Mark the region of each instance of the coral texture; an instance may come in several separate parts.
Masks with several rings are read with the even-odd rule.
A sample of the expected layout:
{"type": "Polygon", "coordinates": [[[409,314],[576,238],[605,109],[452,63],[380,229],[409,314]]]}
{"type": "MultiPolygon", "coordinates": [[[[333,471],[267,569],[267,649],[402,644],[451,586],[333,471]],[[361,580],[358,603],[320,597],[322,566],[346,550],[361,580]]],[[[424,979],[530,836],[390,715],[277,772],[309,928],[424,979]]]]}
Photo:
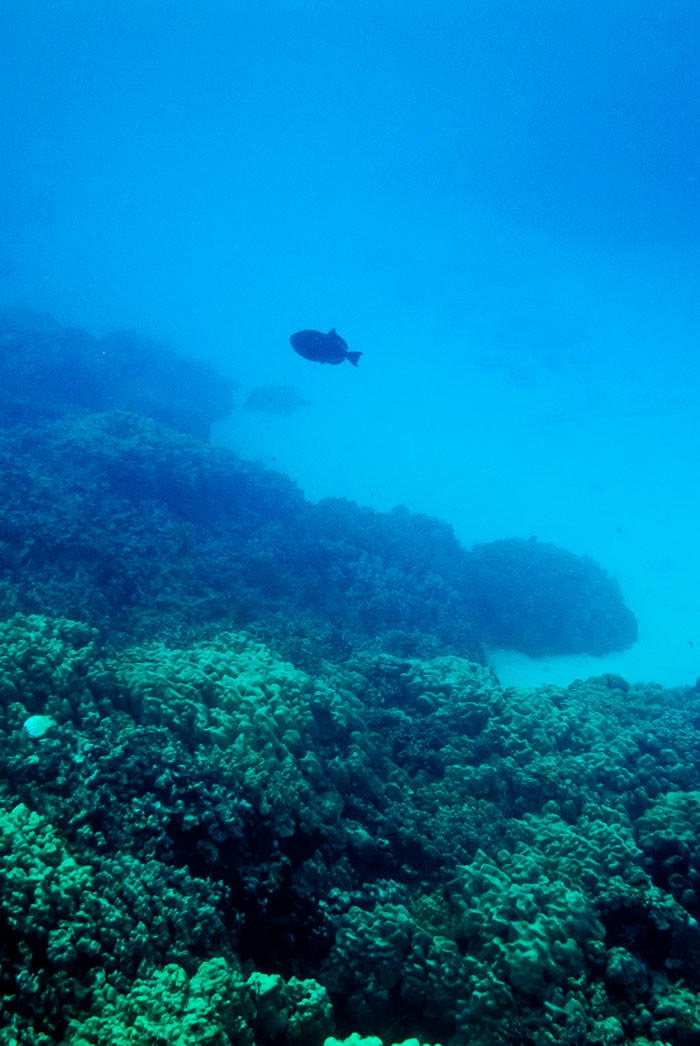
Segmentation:
{"type": "Polygon", "coordinates": [[[517,1036],[523,1043],[656,1041],[688,1046],[700,1032],[700,884],[698,733],[694,691],[669,692],[605,676],[562,689],[502,690],[485,667],[452,656],[424,660],[367,654],[310,675],[244,634],[228,633],[181,648],[158,642],[116,650],[93,629],[67,620],[17,616],[0,625],[0,753],[5,781],[0,803],[1,1010],[3,1025],[18,1042],[91,1042],[319,1043],[337,1027],[394,1042],[398,1025],[423,1042],[490,1043],[517,1036]],[[21,729],[29,714],[50,716],[56,725],[38,738],[21,729]]]}

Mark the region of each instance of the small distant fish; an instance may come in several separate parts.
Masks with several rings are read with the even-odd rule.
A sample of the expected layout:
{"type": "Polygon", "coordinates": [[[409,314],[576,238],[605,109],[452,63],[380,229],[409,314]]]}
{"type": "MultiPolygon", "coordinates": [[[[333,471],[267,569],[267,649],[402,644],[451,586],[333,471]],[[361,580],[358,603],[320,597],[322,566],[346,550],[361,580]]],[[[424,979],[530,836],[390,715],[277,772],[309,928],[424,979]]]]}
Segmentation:
{"type": "Polygon", "coordinates": [[[341,364],[346,358],[353,366],[357,365],[362,352],[350,352],[346,343],[336,332],[334,327],[327,334],[313,330],[305,330],[297,332],[291,335],[290,340],[293,349],[301,356],[311,361],[330,364],[341,364]]]}

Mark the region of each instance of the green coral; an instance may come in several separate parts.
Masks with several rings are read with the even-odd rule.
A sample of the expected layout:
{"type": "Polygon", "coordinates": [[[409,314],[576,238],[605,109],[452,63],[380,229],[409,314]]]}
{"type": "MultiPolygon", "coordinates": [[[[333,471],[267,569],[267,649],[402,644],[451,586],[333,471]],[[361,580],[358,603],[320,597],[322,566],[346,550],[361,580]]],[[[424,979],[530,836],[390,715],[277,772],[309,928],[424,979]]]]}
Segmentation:
{"type": "MultiPolygon", "coordinates": [[[[323,1046],[383,1046],[382,1039],[376,1036],[362,1036],[358,1033],[352,1033],[351,1035],[342,1040],[330,1037],[325,1040],[323,1046]]],[[[428,1044],[424,1043],[418,1038],[409,1038],[400,1043],[392,1044],[392,1046],[428,1046],[428,1044]]],[[[434,1046],[441,1046],[437,1042],[434,1046]]]]}
{"type": "Polygon", "coordinates": [[[687,694],[629,687],[616,677],[529,691],[503,691],[483,667],[449,656],[421,662],[379,654],[305,673],[245,634],[226,633],[179,648],[155,643],[110,650],[89,627],[18,614],[0,625],[0,757],[5,773],[0,799],[0,898],[4,951],[0,977],[3,1030],[20,1042],[112,1043],[317,1044],[333,1030],[329,991],[347,1021],[367,1030],[404,1029],[475,1046],[513,1039],[539,1046],[652,1041],[697,1046],[700,888],[698,734],[687,694]],[[51,715],[57,725],[38,739],[21,729],[26,715],[51,715]]]}
{"type": "Polygon", "coordinates": [[[5,952],[0,979],[0,1008],[32,1012],[40,1028],[60,1028],[89,997],[106,974],[116,983],[128,983],[138,970],[160,960],[188,960],[190,948],[211,949],[223,935],[223,926],[216,908],[216,891],[178,870],[167,872],[156,866],[141,863],[127,855],[88,863],[76,857],[55,828],[21,802],[13,807],[0,802],[0,914],[5,952]]]}
{"type": "Polygon", "coordinates": [[[99,662],[102,648],[99,632],[83,624],[63,619],[53,619],[38,615],[28,616],[17,614],[0,623],[0,729],[7,731],[18,730],[29,715],[45,714],[54,718],[58,724],[71,722],[85,701],[92,705],[94,691],[101,686],[111,691],[109,676],[94,673],[99,662]]]}
{"type": "Polygon", "coordinates": [[[333,1025],[332,1009],[324,989],[312,980],[301,981],[293,978],[287,983],[280,977],[254,973],[246,979],[238,967],[218,958],[203,962],[190,977],[180,965],[172,964],[134,982],[124,994],[106,984],[96,992],[91,1015],[71,1022],[62,1046],[112,1046],[116,1042],[128,1046],[246,1046],[274,1041],[282,1046],[320,1043],[333,1025]]]}

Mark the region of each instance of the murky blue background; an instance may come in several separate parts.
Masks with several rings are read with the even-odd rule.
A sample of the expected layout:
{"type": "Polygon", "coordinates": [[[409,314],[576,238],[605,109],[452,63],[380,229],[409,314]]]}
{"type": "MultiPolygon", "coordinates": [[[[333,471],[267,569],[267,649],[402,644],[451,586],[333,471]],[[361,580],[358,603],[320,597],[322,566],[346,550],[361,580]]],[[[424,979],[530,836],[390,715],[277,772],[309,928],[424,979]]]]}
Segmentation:
{"type": "Polygon", "coordinates": [[[449,520],[463,543],[532,534],[595,558],[621,581],[626,599],[641,621],[638,646],[611,658],[537,662],[503,652],[493,658],[503,681],[562,680],[610,667],[634,679],[692,683],[700,673],[698,402],[700,329],[699,254],[700,9],[695,2],[373,2],[120,3],[6,0],[0,11],[0,303],[43,309],[97,334],[125,326],[209,361],[239,382],[238,408],[214,438],[292,475],[311,499],[340,494],[384,510],[398,503],[449,520]],[[334,327],[362,357],[359,367],[320,367],[294,355],[287,340],[293,329],[334,327]],[[292,385],[306,404],[287,417],[243,408],[249,391],[259,385],[292,385]]]}

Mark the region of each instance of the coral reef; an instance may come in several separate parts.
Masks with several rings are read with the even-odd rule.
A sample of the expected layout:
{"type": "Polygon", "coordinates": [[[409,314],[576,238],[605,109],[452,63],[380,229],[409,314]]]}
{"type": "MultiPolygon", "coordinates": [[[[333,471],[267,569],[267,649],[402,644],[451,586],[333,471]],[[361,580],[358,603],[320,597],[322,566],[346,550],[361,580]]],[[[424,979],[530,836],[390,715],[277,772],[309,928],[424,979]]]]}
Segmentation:
{"type": "Polygon", "coordinates": [[[331,1033],[465,1045],[493,1043],[655,1042],[689,1046],[700,1036],[700,888],[698,730],[695,692],[629,685],[608,675],[562,689],[502,690],[485,667],[454,657],[411,659],[368,653],[308,674],[243,633],[227,633],[178,648],[159,642],[113,649],[94,628],[61,619],[18,615],[0,624],[0,752],[4,782],[0,798],[0,1020],[10,1041],[45,1044],[197,1042],[228,1044],[322,1043],[331,1033]],[[21,726],[31,714],[49,716],[52,728],[34,738],[21,726]]]}
{"type": "Polygon", "coordinates": [[[399,508],[384,515],[336,498],[312,506],[290,480],[203,441],[211,421],[228,407],[230,389],[207,371],[129,334],[97,340],[42,317],[1,316],[0,496],[0,1039],[9,1046],[191,1046],[377,1046],[379,1042],[455,1046],[648,1043],[694,1046],[700,1041],[700,787],[697,691],[666,692],[606,675],[561,689],[504,690],[484,663],[484,642],[509,642],[524,650],[601,649],[634,640],[634,622],[614,583],[589,561],[534,542],[502,542],[465,551],[446,524],[399,508]]]}
{"type": "Polygon", "coordinates": [[[343,656],[364,644],[414,652],[457,648],[475,659],[483,655],[470,618],[468,591],[460,588],[459,563],[464,554],[448,527],[426,518],[392,514],[385,516],[338,501],[310,506],[290,480],[135,414],[113,413],[70,416],[35,430],[18,427],[6,436],[0,455],[0,489],[5,505],[0,531],[0,606],[12,610],[70,615],[131,636],[193,636],[232,626],[253,628],[297,658],[307,655],[343,656]]]}
{"type": "Polygon", "coordinates": [[[99,1015],[71,1021],[63,1046],[112,1046],[115,1040],[128,1046],[143,1046],[150,1043],[175,1042],[180,1046],[255,1046],[256,1042],[274,1042],[282,1046],[303,1046],[307,1043],[322,1042],[327,1031],[333,1027],[332,1008],[326,992],[314,980],[301,981],[293,977],[287,982],[278,976],[253,972],[246,979],[237,966],[220,959],[212,959],[201,963],[190,977],[182,967],[171,963],[134,982],[124,994],[104,983],[96,992],[93,1007],[99,1015]]]}
{"type": "Polygon", "coordinates": [[[500,540],[474,546],[469,552],[466,573],[467,583],[474,598],[479,631],[487,643],[520,650],[533,656],[578,653],[584,652],[599,655],[631,646],[637,638],[637,626],[634,616],[624,603],[619,584],[589,557],[576,555],[554,545],[531,539],[500,540]]]}
{"type": "Polygon", "coordinates": [[[311,667],[321,658],[341,660],[362,647],[415,657],[451,653],[483,661],[483,643],[502,643],[533,654],[573,651],[597,653],[634,642],[636,625],[615,584],[591,561],[537,542],[496,542],[465,551],[447,524],[400,509],[382,514],[337,498],[310,505],[289,479],[204,442],[200,437],[228,402],[211,375],[129,335],[110,336],[100,342],[46,320],[4,316],[0,318],[0,339],[7,376],[0,399],[0,424],[7,426],[0,455],[0,492],[4,509],[0,529],[0,613],[37,612],[89,621],[115,636],[189,639],[233,627],[251,629],[286,655],[311,667]]]}
{"type": "Polygon", "coordinates": [[[232,385],[200,361],[178,358],[170,349],[130,332],[116,332],[97,340],[82,330],[63,326],[47,315],[17,310],[0,311],[0,428],[23,423],[32,426],[77,410],[95,412],[120,409],[147,416],[200,438],[207,438],[211,422],[226,415],[232,403],[232,385]]]}

